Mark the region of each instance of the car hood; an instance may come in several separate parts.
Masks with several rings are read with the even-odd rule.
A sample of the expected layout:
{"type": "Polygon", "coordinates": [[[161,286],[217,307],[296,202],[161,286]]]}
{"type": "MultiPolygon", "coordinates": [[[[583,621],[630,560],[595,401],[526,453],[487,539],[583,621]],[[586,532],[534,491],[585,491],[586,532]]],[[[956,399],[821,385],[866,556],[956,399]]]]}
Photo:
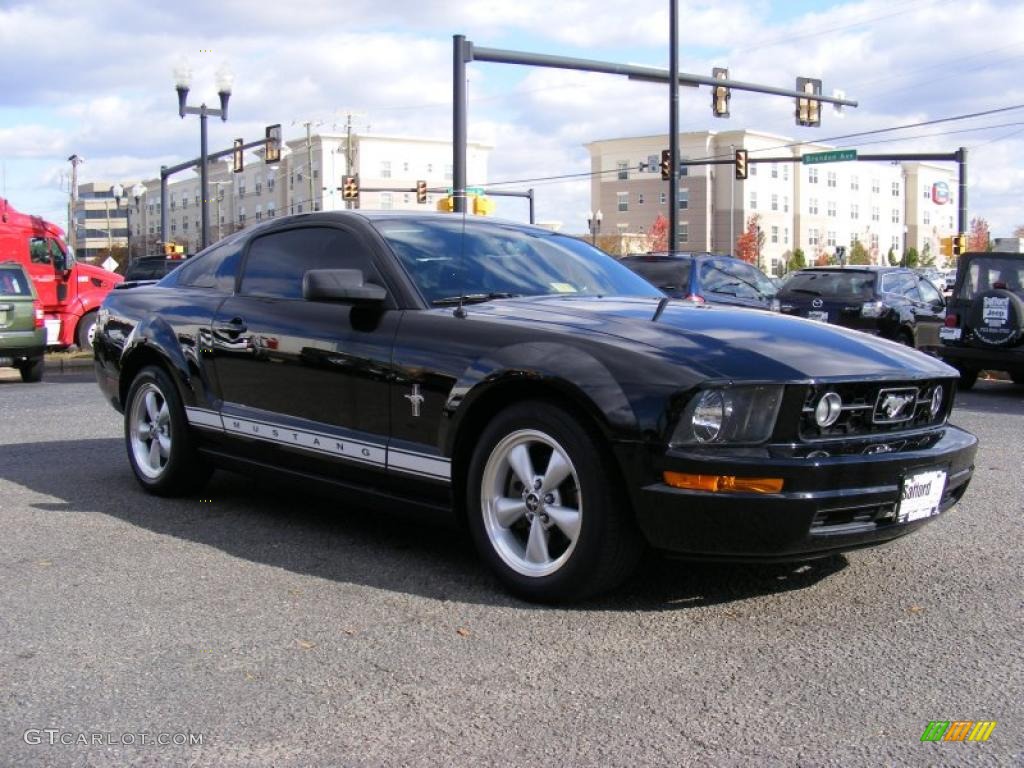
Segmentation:
{"type": "Polygon", "coordinates": [[[119,274],[109,271],[98,266],[79,261],[77,267],[80,277],[84,277],[92,280],[97,280],[110,285],[117,284],[123,282],[124,278],[119,274]]]}
{"type": "Polygon", "coordinates": [[[836,379],[955,377],[958,372],[936,359],[901,345],[835,326],[758,310],[670,301],[656,321],[652,320],[660,300],[653,298],[616,298],[543,296],[501,300],[466,307],[471,317],[520,322],[538,326],[571,328],[591,334],[609,335],[648,347],[651,353],[699,371],[710,378],[778,381],[836,379]]]}

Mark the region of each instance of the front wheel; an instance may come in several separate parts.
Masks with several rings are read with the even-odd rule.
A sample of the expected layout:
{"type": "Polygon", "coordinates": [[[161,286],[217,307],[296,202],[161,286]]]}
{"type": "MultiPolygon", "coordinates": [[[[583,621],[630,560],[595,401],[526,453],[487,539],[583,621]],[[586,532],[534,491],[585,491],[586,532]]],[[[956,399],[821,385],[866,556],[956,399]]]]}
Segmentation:
{"type": "Polygon", "coordinates": [[[93,311],[85,314],[79,322],[77,330],[77,343],[81,351],[92,351],[97,321],[97,313],[93,311]]]}
{"type": "Polygon", "coordinates": [[[468,475],[467,502],[469,528],[479,553],[509,590],[525,599],[549,602],[580,599],[615,587],[631,573],[643,546],[625,496],[612,479],[616,474],[609,458],[595,445],[598,438],[566,412],[550,403],[536,401],[516,405],[499,414],[484,432],[473,455],[468,475]]]}
{"type": "Polygon", "coordinates": [[[141,370],[134,380],[127,396],[124,414],[125,437],[129,460],[137,480],[145,490],[156,495],[169,496],[183,495],[199,490],[209,477],[211,470],[201,460],[195,448],[193,438],[189,431],[182,403],[173,382],[165,371],[158,367],[150,366],[141,370]]]}

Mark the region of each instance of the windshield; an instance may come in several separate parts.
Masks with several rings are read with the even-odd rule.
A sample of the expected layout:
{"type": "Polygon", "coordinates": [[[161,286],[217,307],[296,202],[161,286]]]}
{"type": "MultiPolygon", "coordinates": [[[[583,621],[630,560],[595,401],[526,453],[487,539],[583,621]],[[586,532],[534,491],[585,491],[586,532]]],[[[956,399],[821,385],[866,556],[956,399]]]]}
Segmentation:
{"type": "Polygon", "coordinates": [[[1000,288],[1011,291],[1024,298],[1024,256],[1019,258],[993,257],[978,257],[971,260],[966,269],[959,296],[963,299],[973,299],[977,294],[993,289],[1000,288]]]}
{"type": "Polygon", "coordinates": [[[797,273],[787,280],[780,293],[791,294],[801,294],[830,297],[834,296],[855,297],[866,300],[873,298],[874,294],[875,274],[866,272],[854,272],[809,271],[797,273]]]}
{"type": "Polygon", "coordinates": [[[662,296],[656,288],[609,256],[576,238],[512,225],[452,218],[433,220],[375,220],[374,225],[391,247],[428,303],[441,304],[464,295],[488,298],[515,296],[557,295],[662,296]]]}

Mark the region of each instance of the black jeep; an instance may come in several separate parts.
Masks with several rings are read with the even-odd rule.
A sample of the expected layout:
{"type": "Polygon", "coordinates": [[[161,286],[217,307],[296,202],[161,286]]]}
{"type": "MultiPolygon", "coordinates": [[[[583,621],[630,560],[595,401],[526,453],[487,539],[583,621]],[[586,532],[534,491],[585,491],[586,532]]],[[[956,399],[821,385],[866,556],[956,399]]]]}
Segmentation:
{"type": "Polygon", "coordinates": [[[1007,372],[1016,384],[1024,386],[1024,254],[997,252],[973,252],[962,255],[959,260],[956,279],[947,307],[945,326],[940,331],[940,345],[933,350],[948,363],[957,368],[961,373],[960,389],[968,389],[973,386],[981,369],[1007,372]]]}

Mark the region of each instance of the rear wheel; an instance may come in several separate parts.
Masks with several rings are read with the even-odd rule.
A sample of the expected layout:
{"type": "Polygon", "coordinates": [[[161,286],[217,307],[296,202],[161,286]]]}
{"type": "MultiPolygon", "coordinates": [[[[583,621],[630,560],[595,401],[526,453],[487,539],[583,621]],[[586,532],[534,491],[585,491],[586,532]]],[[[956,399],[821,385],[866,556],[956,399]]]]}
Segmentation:
{"type": "Polygon", "coordinates": [[[92,311],[85,314],[79,322],[77,330],[77,342],[80,349],[84,351],[91,351],[93,348],[93,343],[95,335],[97,316],[96,312],[92,311]]]}
{"type": "Polygon", "coordinates": [[[30,383],[36,383],[42,381],[44,370],[44,360],[41,358],[33,360],[29,360],[18,367],[23,382],[30,383]]]}
{"type": "Polygon", "coordinates": [[[137,480],[150,493],[166,496],[184,495],[199,490],[209,477],[212,470],[201,461],[195,448],[193,437],[189,431],[182,403],[173,382],[164,370],[154,365],[141,370],[133,382],[126,399],[125,416],[125,437],[129,460],[137,480]]]}
{"type": "Polygon", "coordinates": [[[626,499],[612,479],[616,474],[609,458],[597,447],[597,439],[577,420],[551,403],[535,401],[514,405],[496,417],[482,435],[470,464],[467,492],[469,527],[479,553],[510,591],[525,599],[549,602],[580,599],[615,587],[632,572],[643,546],[626,499]]]}

